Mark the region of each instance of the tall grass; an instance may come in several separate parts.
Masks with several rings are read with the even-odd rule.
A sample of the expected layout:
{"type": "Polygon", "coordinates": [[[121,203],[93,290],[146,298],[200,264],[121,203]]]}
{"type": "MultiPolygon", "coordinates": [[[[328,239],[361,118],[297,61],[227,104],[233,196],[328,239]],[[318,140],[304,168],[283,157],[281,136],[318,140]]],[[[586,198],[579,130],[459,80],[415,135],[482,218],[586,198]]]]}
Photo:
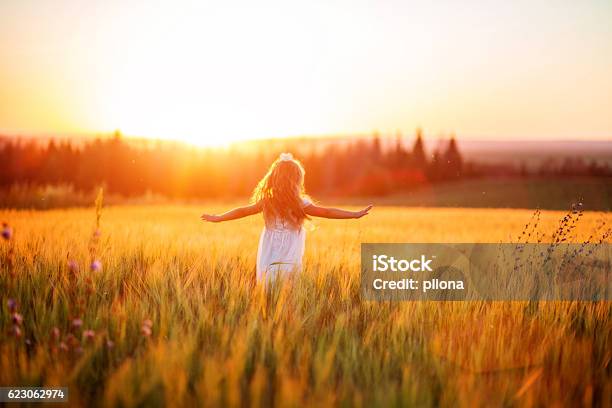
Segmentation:
{"type": "MultiPolygon", "coordinates": [[[[94,210],[0,211],[12,232],[0,247],[0,296],[0,385],[70,386],[70,400],[73,405],[174,406],[200,405],[311,406],[331,405],[389,406],[605,405],[612,400],[612,306],[607,302],[364,302],[359,295],[359,242],[499,242],[551,241],[565,213],[538,212],[537,226],[520,235],[531,213],[519,210],[416,209],[381,208],[360,221],[318,221],[309,227],[304,272],[292,285],[282,285],[267,293],[254,282],[256,247],[262,221],[256,218],[216,225],[198,222],[199,208],[187,206],[111,207],[103,209],[98,227],[94,210]]],[[[592,233],[601,238],[601,223],[610,221],[610,214],[583,213],[567,241],[584,243],[592,233]]]]}

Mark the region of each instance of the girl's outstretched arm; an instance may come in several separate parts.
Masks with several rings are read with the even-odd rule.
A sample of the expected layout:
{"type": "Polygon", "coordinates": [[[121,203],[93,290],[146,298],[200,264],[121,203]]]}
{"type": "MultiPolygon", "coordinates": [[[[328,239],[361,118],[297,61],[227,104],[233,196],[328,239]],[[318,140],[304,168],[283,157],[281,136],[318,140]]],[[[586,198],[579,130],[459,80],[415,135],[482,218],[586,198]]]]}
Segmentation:
{"type": "Polygon", "coordinates": [[[312,204],[305,207],[304,210],[306,214],[311,216],[318,217],[334,219],[353,219],[360,218],[368,214],[373,205],[370,205],[361,210],[357,211],[351,211],[333,208],[323,207],[312,204]]]}
{"type": "Polygon", "coordinates": [[[260,202],[254,204],[242,207],[235,208],[220,215],[203,214],[201,217],[202,220],[212,222],[219,222],[233,220],[243,218],[249,216],[254,215],[262,211],[262,206],[260,202]]]}

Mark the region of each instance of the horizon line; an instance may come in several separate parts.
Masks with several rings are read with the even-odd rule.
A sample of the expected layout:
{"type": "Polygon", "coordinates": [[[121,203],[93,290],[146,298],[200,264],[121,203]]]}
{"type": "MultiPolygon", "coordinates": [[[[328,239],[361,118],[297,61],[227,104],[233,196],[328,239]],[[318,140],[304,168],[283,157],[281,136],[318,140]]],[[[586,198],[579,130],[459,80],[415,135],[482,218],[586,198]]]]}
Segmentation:
{"type": "MultiPolygon", "coordinates": [[[[411,132],[394,131],[390,132],[384,132],[375,130],[368,132],[357,132],[314,134],[303,134],[249,138],[237,138],[227,143],[229,145],[240,143],[247,143],[278,140],[279,141],[293,139],[335,139],[379,137],[387,139],[394,138],[400,135],[404,138],[411,136],[415,139],[417,130],[420,129],[425,140],[448,140],[452,137],[459,141],[469,142],[490,143],[550,143],[554,142],[575,143],[594,143],[608,142],[612,144],[612,135],[608,137],[597,137],[591,136],[583,138],[575,137],[551,136],[528,137],[522,136],[515,138],[464,134],[462,135],[455,132],[438,132],[434,135],[426,133],[420,126],[411,132]]],[[[114,137],[118,133],[124,138],[136,141],[169,142],[191,145],[198,144],[176,137],[159,137],[125,134],[119,129],[111,131],[91,132],[49,132],[37,131],[33,132],[7,131],[0,129],[0,138],[54,139],[58,140],[114,137]]]]}

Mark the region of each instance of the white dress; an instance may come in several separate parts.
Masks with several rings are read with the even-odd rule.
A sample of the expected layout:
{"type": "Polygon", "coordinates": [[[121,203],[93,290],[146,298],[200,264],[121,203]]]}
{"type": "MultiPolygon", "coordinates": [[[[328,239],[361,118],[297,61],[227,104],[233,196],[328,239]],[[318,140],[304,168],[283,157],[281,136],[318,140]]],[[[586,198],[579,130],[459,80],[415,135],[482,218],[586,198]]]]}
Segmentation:
{"type": "MultiPolygon", "coordinates": [[[[273,226],[264,226],[263,230],[260,237],[257,256],[257,280],[269,282],[273,281],[278,277],[287,275],[297,271],[301,270],[302,262],[305,246],[305,238],[306,234],[303,226],[298,230],[292,229],[286,221],[277,219],[273,226]]],[[[303,208],[311,205],[310,200],[303,198],[303,208]]]]}

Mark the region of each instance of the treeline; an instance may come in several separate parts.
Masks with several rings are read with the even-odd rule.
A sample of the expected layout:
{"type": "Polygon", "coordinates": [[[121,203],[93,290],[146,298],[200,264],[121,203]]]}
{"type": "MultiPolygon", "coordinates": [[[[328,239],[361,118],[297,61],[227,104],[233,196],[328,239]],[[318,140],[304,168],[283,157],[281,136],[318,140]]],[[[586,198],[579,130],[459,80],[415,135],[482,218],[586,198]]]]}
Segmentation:
{"type": "Polygon", "coordinates": [[[111,138],[98,139],[76,146],[69,141],[50,140],[45,146],[33,141],[5,139],[0,148],[0,160],[3,170],[0,176],[0,186],[70,184],[78,191],[88,191],[103,184],[109,192],[129,196],[151,193],[180,198],[201,197],[243,196],[249,194],[281,151],[289,151],[302,161],[307,171],[306,186],[310,192],[331,195],[359,195],[382,194],[415,187],[426,183],[463,177],[465,168],[454,137],[449,141],[446,149],[427,155],[422,135],[419,130],[411,147],[400,136],[391,145],[377,136],[351,141],[307,144],[299,140],[286,139],[272,146],[267,143],[250,143],[247,148],[237,146],[228,148],[199,148],[177,143],[159,142],[137,147],[118,133],[111,138]]]}
{"type": "MultiPolygon", "coordinates": [[[[498,173],[499,168],[466,162],[461,155],[455,137],[451,138],[428,154],[421,131],[417,130],[415,137],[410,140],[400,136],[394,139],[384,139],[376,135],[368,138],[345,139],[341,141],[310,140],[310,141],[287,139],[280,141],[240,143],[228,148],[200,148],[172,142],[154,142],[138,145],[116,133],[113,137],[77,144],[67,141],[51,140],[47,143],[20,140],[12,138],[0,139],[0,187],[25,186],[69,185],[76,191],[89,191],[103,185],[108,192],[128,197],[155,194],[173,198],[200,198],[242,196],[248,195],[281,151],[289,151],[302,161],[307,171],[306,186],[309,192],[319,195],[379,195],[408,190],[430,183],[437,183],[498,173]]],[[[503,174],[523,175],[523,169],[510,169],[503,167],[503,174]]],[[[594,170],[609,174],[609,168],[594,170]]],[[[563,174],[569,171],[567,167],[563,167],[563,174]]]]}

